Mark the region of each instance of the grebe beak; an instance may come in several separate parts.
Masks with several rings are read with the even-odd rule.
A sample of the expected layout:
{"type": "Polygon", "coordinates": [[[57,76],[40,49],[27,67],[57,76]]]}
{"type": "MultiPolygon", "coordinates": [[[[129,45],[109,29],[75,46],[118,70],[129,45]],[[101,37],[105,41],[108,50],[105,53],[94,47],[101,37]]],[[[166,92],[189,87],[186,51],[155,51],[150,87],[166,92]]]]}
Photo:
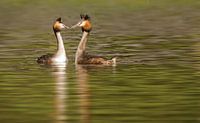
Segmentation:
{"type": "Polygon", "coordinates": [[[66,29],[70,29],[70,27],[69,27],[65,25],[64,25],[66,29]]]}
{"type": "Polygon", "coordinates": [[[69,29],[71,28],[63,24],[64,28],[69,29]]]}

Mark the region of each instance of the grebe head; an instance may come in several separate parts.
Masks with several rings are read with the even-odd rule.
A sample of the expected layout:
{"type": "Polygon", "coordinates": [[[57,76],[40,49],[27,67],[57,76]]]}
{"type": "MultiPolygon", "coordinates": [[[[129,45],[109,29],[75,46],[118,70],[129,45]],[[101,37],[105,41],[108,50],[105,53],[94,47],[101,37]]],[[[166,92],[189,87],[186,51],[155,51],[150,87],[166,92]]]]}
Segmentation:
{"type": "Polygon", "coordinates": [[[90,20],[90,19],[89,15],[85,14],[80,14],[80,18],[84,20],[90,20]]]}
{"type": "Polygon", "coordinates": [[[61,17],[59,18],[57,18],[53,25],[53,30],[56,32],[60,32],[61,30],[65,28],[70,28],[68,27],[62,23],[62,21],[61,17]]]}
{"type": "Polygon", "coordinates": [[[80,14],[81,21],[82,19],[83,21],[81,25],[83,33],[84,31],[89,32],[90,32],[92,28],[92,24],[91,24],[89,15],[85,14],[80,14]]]}

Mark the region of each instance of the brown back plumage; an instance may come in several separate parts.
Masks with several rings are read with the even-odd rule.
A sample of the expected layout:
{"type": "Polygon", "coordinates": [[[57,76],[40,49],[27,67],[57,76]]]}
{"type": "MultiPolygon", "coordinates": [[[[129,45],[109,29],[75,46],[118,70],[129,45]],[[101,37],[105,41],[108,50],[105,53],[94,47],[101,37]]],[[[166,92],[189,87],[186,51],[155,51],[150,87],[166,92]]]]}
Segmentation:
{"type": "Polygon", "coordinates": [[[78,64],[88,64],[103,65],[111,65],[116,64],[116,58],[111,58],[113,59],[109,60],[103,57],[99,56],[94,56],[86,54],[85,54],[82,56],[83,57],[78,60],[78,64]]]}
{"type": "Polygon", "coordinates": [[[53,54],[47,54],[45,55],[40,56],[42,57],[38,57],[37,62],[37,63],[42,64],[51,64],[52,60],[51,62],[51,58],[53,57],[53,54]]]}

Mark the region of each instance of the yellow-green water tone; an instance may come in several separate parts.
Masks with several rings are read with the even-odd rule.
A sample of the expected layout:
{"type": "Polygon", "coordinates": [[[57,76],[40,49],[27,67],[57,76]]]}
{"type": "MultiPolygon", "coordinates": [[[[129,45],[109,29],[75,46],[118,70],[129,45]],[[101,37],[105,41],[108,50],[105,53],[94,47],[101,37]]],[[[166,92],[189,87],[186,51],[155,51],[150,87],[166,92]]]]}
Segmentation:
{"type": "Polygon", "coordinates": [[[0,122],[3,123],[196,123],[200,122],[200,15],[200,0],[1,0],[0,3],[0,122]],[[53,53],[56,49],[56,41],[52,29],[52,24],[57,17],[62,17],[64,23],[69,26],[76,24],[79,20],[79,13],[88,13],[91,17],[93,28],[89,37],[88,42],[87,51],[91,54],[105,56],[109,58],[117,56],[117,66],[75,66],[74,61],[75,54],[81,35],[81,30],[77,29],[61,31],[62,33],[69,62],[66,68],[60,68],[37,65],[36,58],[47,53],[53,53]]]}

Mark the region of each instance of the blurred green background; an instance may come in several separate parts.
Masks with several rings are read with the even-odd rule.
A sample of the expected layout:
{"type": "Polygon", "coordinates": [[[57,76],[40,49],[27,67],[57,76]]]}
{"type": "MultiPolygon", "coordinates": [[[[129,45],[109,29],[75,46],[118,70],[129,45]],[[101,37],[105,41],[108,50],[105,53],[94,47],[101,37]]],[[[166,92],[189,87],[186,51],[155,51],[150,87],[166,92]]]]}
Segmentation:
{"type": "Polygon", "coordinates": [[[195,123],[199,123],[200,93],[200,31],[200,0],[31,0],[1,0],[0,3],[0,104],[0,122],[5,123],[68,123],[100,123],[104,122],[115,123],[131,123],[135,122],[140,123],[186,123],[190,122],[195,123]],[[45,66],[41,66],[36,63],[36,58],[47,53],[54,53],[56,49],[56,42],[52,29],[52,25],[57,17],[62,17],[64,23],[69,26],[78,23],[80,13],[88,13],[91,17],[93,28],[88,40],[87,50],[90,54],[103,56],[110,58],[117,55],[117,67],[93,66],[82,66],[76,67],[74,64],[74,57],[81,35],[81,29],[68,30],[62,31],[62,33],[69,62],[66,68],[60,69],[55,67],[45,66]]]}

